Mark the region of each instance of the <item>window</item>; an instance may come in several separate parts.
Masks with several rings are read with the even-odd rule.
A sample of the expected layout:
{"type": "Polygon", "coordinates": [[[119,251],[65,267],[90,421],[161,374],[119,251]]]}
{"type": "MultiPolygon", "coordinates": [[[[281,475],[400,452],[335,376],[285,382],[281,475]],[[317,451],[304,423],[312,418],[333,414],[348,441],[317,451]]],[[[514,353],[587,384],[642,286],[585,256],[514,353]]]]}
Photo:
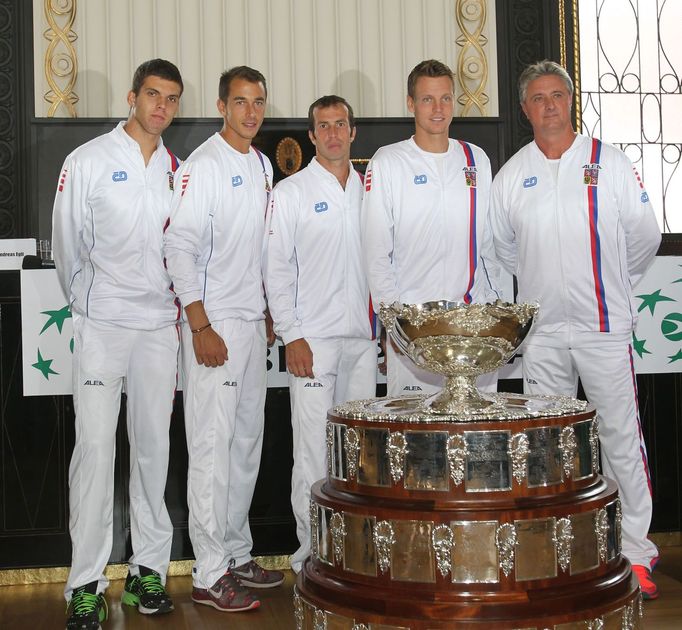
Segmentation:
{"type": "Polygon", "coordinates": [[[581,97],[580,126],[584,134],[598,137],[621,148],[629,157],[643,178],[663,232],[682,232],[682,169],[679,164],[682,151],[682,40],[679,27],[682,22],[682,3],[678,0],[579,0],[579,23],[580,77],[576,88],[581,97]]]}

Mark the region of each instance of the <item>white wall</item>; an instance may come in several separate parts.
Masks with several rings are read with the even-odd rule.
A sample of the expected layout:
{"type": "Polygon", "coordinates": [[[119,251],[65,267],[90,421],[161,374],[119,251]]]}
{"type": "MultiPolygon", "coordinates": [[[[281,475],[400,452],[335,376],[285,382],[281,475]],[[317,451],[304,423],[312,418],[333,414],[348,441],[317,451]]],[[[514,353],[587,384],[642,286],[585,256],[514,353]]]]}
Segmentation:
{"type": "Polygon", "coordinates": [[[448,63],[468,89],[469,95],[458,85],[458,115],[498,115],[494,0],[34,0],[35,116],[122,117],[128,115],[125,99],[135,67],[146,58],[164,57],[179,65],[185,84],[180,116],[214,117],[219,74],[228,67],[243,64],[253,66],[265,74],[269,89],[269,117],[306,117],[308,105],[322,94],[337,93],[347,98],[360,117],[406,116],[405,81],[410,69],[422,59],[436,58],[448,63]],[[58,95],[51,114],[49,90],[58,95]]]}

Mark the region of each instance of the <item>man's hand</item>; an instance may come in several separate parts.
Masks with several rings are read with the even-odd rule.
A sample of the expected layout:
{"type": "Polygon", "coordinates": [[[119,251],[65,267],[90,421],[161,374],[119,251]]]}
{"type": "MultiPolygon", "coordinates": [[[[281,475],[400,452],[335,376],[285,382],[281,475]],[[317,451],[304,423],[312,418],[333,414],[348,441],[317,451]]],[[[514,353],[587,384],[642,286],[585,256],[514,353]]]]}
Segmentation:
{"type": "Polygon", "coordinates": [[[313,354],[308,343],[304,338],[300,338],[285,345],[286,362],[287,368],[292,375],[299,377],[305,377],[314,378],[313,367],[313,354]]]}
{"type": "Polygon", "coordinates": [[[222,366],[228,359],[228,350],[223,338],[210,327],[208,327],[200,332],[192,335],[193,347],[198,364],[208,367],[213,367],[222,366]]]}
{"type": "Polygon", "coordinates": [[[200,332],[193,332],[192,337],[193,347],[196,359],[199,364],[208,367],[213,367],[222,366],[228,359],[228,351],[225,343],[221,336],[212,329],[203,305],[202,301],[195,301],[185,307],[185,313],[190,330],[200,332]]]}

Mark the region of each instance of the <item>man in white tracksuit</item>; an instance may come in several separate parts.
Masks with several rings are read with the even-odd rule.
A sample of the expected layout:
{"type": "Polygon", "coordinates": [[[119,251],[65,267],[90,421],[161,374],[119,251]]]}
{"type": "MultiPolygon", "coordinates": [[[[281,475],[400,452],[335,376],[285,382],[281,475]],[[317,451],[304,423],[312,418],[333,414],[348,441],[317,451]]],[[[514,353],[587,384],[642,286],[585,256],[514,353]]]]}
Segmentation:
{"type": "Polygon", "coordinates": [[[164,501],[169,451],[169,427],[177,375],[179,309],[163,264],[162,237],[172,195],[177,159],[163,144],[160,136],[175,116],[184,85],[178,69],[168,61],[156,59],[140,65],[127,98],[131,114],[112,131],[81,146],[66,158],[59,180],[53,211],[53,252],[60,283],[71,304],[74,335],[73,362],[73,394],[76,428],[76,440],[69,470],[70,531],[72,542],[72,563],[64,594],[69,602],[68,629],[98,629],[107,614],[103,594],[109,582],[103,573],[112,549],[115,436],[124,382],[127,395],[127,423],[130,448],[130,521],[133,552],[122,600],[147,614],[170,612],[174,606],[164,587],[170,555],[173,528],[164,501]]]}
{"type": "Polygon", "coordinates": [[[600,140],[575,134],[571,121],[572,81],[564,69],[554,62],[544,61],[528,67],[519,80],[520,102],[534,130],[534,139],[507,162],[495,178],[491,200],[490,221],[498,260],[518,279],[518,301],[539,301],[539,315],[523,349],[524,390],[529,393],[556,393],[576,396],[579,377],[589,401],[598,409],[603,473],[617,482],[622,503],[623,554],[632,562],[646,599],[659,595],[649,572],[658,557],[655,546],[647,537],[652,511],[651,489],[645,447],[640,426],[631,341],[638,311],[631,291],[652,261],[661,240],[660,231],[643,184],[624,153],[600,140]]]}
{"type": "Polygon", "coordinates": [[[195,150],[179,170],[164,247],[168,270],[188,321],[182,324],[182,357],[184,381],[184,407],[189,460],[188,483],[189,529],[196,560],[193,571],[193,601],[227,612],[254,609],[261,603],[243,585],[259,588],[277,586],[284,580],[281,572],[263,570],[251,557],[252,540],[248,516],[259,468],[263,435],[266,386],[266,344],[265,305],[261,267],[265,220],[273,171],[269,160],[250,144],[263,123],[266,103],[266,81],[259,71],[240,65],[221,75],[217,107],[224,121],[223,128],[195,150]]]}
{"type": "Polygon", "coordinates": [[[316,148],[316,155],[307,167],[278,184],[274,189],[271,220],[267,246],[265,277],[268,302],[276,331],[285,344],[291,402],[294,464],[292,474],[292,503],[300,546],[291,559],[292,569],[298,573],[310,550],[309,502],[311,485],[326,475],[326,413],[334,405],[351,400],[373,397],[376,391],[377,349],[375,339],[375,317],[361,260],[360,233],[360,211],[363,187],[361,176],[351,167],[350,148],[356,132],[352,108],[342,97],[325,95],[309,107],[309,136],[316,148]]]}
{"type": "MultiPolygon", "coordinates": [[[[362,215],[364,260],[375,307],[395,302],[416,303],[442,299],[467,303],[497,299],[497,269],[484,269],[480,253],[491,246],[485,228],[491,177],[490,161],[482,149],[470,143],[449,138],[449,128],[454,112],[454,79],[451,70],[440,61],[426,60],[417,65],[408,76],[407,106],[415,117],[415,135],[410,139],[380,148],[372,158],[367,171],[362,215]]],[[[416,367],[408,357],[397,353],[390,342],[387,346],[387,375],[389,395],[440,391],[444,378],[416,367]]],[[[496,375],[485,375],[478,382],[496,388],[496,375]]]]}

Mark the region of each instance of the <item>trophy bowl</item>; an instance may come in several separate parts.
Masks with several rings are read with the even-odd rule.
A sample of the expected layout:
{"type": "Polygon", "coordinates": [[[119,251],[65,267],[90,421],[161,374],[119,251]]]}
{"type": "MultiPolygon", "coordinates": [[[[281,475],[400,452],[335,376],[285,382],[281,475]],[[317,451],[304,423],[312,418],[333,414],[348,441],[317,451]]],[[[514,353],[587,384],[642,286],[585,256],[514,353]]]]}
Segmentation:
{"type": "Polygon", "coordinates": [[[433,301],[420,304],[381,304],[379,316],[395,345],[419,367],[446,376],[445,387],[441,392],[426,400],[425,411],[440,414],[472,415],[495,404],[495,398],[482,395],[475,386],[475,380],[479,375],[496,370],[510,360],[528,333],[538,309],[536,304],[514,304],[498,300],[493,303],[468,304],[444,301],[433,301]]]}

